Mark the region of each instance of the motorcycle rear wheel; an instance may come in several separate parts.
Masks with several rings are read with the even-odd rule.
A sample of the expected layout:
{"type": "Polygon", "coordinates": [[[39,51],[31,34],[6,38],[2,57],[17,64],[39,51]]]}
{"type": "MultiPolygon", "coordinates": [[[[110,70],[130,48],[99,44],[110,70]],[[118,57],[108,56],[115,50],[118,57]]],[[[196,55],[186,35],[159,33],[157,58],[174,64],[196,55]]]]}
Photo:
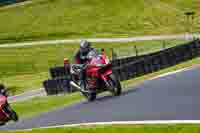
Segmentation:
{"type": "Polygon", "coordinates": [[[114,96],[118,96],[121,95],[122,88],[121,87],[120,81],[118,80],[114,74],[111,74],[109,77],[108,84],[109,82],[109,88],[111,92],[114,96]]]}

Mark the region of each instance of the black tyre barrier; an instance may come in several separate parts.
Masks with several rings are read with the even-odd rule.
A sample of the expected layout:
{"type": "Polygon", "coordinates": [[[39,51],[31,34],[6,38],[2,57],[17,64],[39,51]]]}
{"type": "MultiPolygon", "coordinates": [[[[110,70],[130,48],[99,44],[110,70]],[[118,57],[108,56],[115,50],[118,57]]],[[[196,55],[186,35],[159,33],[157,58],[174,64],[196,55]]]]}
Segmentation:
{"type": "Polygon", "coordinates": [[[49,69],[50,73],[52,79],[63,78],[69,78],[70,74],[69,75],[70,67],[71,66],[64,66],[66,67],[62,66],[56,66],[58,67],[53,67],[49,69]]]}
{"type": "Polygon", "coordinates": [[[200,41],[198,40],[196,40],[191,42],[174,47],[158,52],[143,56],[144,57],[135,60],[131,62],[129,59],[127,63],[123,62],[125,64],[120,64],[120,66],[114,66],[116,67],[120,70],[117,71],[119,72],[118,76],[120,76],[119,78],[121,81],[136,77],[141,76],[145,74],[154,72],[162,69],[165,68],[176,65],[181,62],[189,60],[194,58],[200,56],[200,41]],[[135,70],[133,68],[134,66],[135,70]]]}
{"type": "Polygon", "coordinates": [[[67,79],[48,79],[50,80],[45,80],[43,83],[43,85],[48,96],[49,95],[55,95],[61,93],[70,93],[76,91],[74,90],[70,87],[69,81],[71,80],[67,79]]]}
{"type": "Polygon", "coordinates": [[[27,1],[25,0],[0,0],[0,8],[2,6],[9,5],[17,3],[27,1]]]}
{"type": "MultiPolygon", "coordinates": [[[[146,55],[129,57],[115,60],[112,61],[113,65],[113,71],[117,76],[120,81],[122,81],[126,80],[140,76],[160,70],[177,64],[191,59],[200,56],[200,40],[194,40],[194,41],[187,43],[183,44],[170,48],[157,52],[146,55]]],[[[65,83],[62,82],[66,82],[69,85],[69,67],[56,67],[50,69],[51,76],[54,80],[48,80],[44,82],[44,85],[48,94],[57,94],[63,92],[74,92],[68,88],[69,89],[65,89],[68,87],[60,87],[65,83]],[[68,81],[60,81],[60,78],[64,78],[68,81]]]]}
{"type": "Polygon", "coordinates": [[[128,63],[139,60],[140,59],[144,58],[148,55],[143,55],[139,56],[134,56],[122,58],[113,60],[112,62],[113,66],[118,66],[128,63]]]}

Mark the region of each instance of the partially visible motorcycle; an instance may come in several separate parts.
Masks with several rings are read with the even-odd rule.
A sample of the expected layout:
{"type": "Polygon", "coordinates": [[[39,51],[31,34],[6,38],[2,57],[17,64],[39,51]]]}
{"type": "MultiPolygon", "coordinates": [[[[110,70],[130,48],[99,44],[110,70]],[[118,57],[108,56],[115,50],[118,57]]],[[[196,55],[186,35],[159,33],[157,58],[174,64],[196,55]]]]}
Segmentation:
{"type": "Polygon", "coordinates": [[[99,53],[95,51],[92,51],[88,53],[87,57],[89,61],[88,61],[87,65],[70,64],[71,67],[70,68],[71,78],[70,85],[74,87],[80,91],[88,100],[89,101],[93,101],[96,99],[96,95],[99,93],[106,91],[110,91],[114,96],[119,96],[121,93],[121,86],[120,82],[112,70],[112,64],[109,60],[108,55],[107,57],[105,53],[99,53]],[[79,74],[82,69],[85,69],[86,75],[85,79],[86,85],[84,88],[80,82],[79,75],[79,74]]]}
{"type": "MultiPolygon", "coordinates": [[[[7,95],[3,93],[3,95],[1,92],[0,97],[0,125],[4,125],[5,124],[9,121],[12,120],[16,122],[17,120],[18,122],[18,116],[16,112],[12,109],[7,100],[7,95]]],[[[1,84],[0,87],[1,89],[1,84]]]]}

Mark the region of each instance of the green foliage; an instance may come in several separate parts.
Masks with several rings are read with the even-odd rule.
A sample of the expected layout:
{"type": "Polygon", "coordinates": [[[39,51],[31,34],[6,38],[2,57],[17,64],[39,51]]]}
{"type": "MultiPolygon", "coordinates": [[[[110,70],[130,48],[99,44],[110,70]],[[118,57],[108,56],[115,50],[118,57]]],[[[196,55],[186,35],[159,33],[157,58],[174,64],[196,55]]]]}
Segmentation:
{"type": "Polygon", "coordinates": [[[78,102],[82,100],[83,98],[80,94],[76,93],[72,94],[56,96],[40,97],[33,98],[33,99],[21,102],[13,103],[12,102],[12,106],[16,111],[21,118],[26,117],[30,117],[34,116],[43,112],[51,111],[55,109],[62,108],[64,106],[68,106],[78,102]]]}

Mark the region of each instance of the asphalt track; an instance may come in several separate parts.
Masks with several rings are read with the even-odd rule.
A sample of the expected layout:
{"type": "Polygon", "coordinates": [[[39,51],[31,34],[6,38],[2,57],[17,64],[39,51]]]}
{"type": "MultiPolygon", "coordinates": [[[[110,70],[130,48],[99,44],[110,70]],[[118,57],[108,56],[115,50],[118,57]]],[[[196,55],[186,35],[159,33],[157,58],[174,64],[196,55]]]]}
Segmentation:
{"type": "Polygon", "coordinates": [[[89,122],[98,122],[121,121],[129,121],[152,120],[200,120],[200,68],[198,67],[193,69],[170,75],[151,80],[146,81],[138,86],[132,88],[128,91],[124,92],[121,97],[112,97],[110,96],[100,97],[94,102],[85,102],[51,112],[45,113],[31,119],[20,120],[18,123],[11,123],[8,125],[1,127],[0,130],[7,130],[26,129],[43,127],[60,125],[69,124],[75,124],[89,122]]]}

